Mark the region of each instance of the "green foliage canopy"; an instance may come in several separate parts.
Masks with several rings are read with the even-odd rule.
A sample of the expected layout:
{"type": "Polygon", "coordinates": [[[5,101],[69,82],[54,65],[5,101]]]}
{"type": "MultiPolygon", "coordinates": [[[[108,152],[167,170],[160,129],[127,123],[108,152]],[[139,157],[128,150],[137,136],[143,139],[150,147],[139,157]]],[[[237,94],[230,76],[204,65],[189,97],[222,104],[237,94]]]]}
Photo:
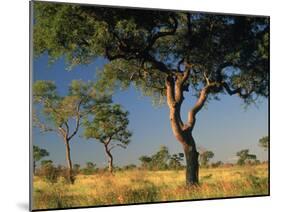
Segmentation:
{"type": "Polygon", "coordinates": [[[92,120],[88,119],[84,120],[84,135],[87,139],[91,138],[96,139],[100,142],[105,144],[112,141],[117,144],[111,144],[111,148],[110,146],[109,149],[119,146],[125,148],[130,142],[130,138],[133,134],[127,129],[129,124],[129,120],[128,118],[129,112],[122,109],[120,105],[116,104],[101,103],[95,105],[92,110],[93,118],[92,120]]]}
{"type": "Polygon", "coordinates": [[[183,160],[183,156],[185,155],[183,155],[179,153],[180,154],[172,154],[174,155],[170,156],[168,166],[171,169],[179,170],[178,169],[182,168],[181,160],[182,162],[183,160]]]}
{"type": "Polygon", "coordinates": [[[142,155],[139,159],[141,162],[141,166],[146,169],[153,170],[165,170],[169,168],[174,169],[178,169],[182,167],[181,162],[184,159],[181,159],[185,156],[182,153],[170,155],[167,147],[165,146],[160,146],[160,149],[154,154],[150,156],[142,155]]]}
{"type": "Polygon", "coordinates": [[[51,81],[38,80],[34,83],[33,88],[33,99],[34,103],[40,105],[43,111],[43,115],[47,118],[46,121],[50,123],[50,125],[39,120],[40,115],[34,111],[33,118],[34,124],[38,127],[43,131],[57,131],[68,140],[69,140],[77,133],[78,129],[81,124],[81,119],[85,118],[90,112],[95,104],[102,102],[110,102],[112,98],[96,93],[93,87],[93,83],[89,82],[85,83],[81,81],[77,80],[73,80],[69,86],[69,90],[67,96],[60,96],[57,91],[56,85],[51,81]],[[70,124],[74,119],[75,123],[75,127],[71,133],[70,124]]]}
{"type": "Polygon", "coordinates": [[[41,160],[43,158],[47,156],[49,156],[49,152],[45,149],[41,149],[41,148],[35,145],[33,147],[33,157],[35,162],[36,160],[36,162],[41,160]]]}
{"type": "Polygon", "coordinates": [[[218,98],[217,94],[226,92],[231,95],[237,93],[248,103],[253,102],[259,96],[268,96],[269,48],[269,17],[251,17],[228,15],[218,15],[195,12],[154,11],[150,10],[112,8],[84,6],[69,4],[58,4],[35,2],[35,17],[34,38],[35,54],[40,55],[46,51],[53,61],[64,55],[70,67],[80,64],[86,64],[91,62],[97,57],[103,57],[108,59],[108,63],[100,74],[100,88],[106,89],[118,86],[126,88],[132,83],[144,93],[162,99],[165,95],[165,77],[170,76],[175,79],[188,68],[190,75],[184,85],[184,91],[192,91],[196,96],[207,82],[214,82],[218,84],[211,92],[212,96],[218,98]]]}
{"type": "Polygon", "coordinates": [[[263,148],[265,149],[263,150],[267,150],[269,145],[269,140],[268,136],[265,136],[259,139],[259,146],[263,148]]]}
{"type": "Polygon", "coordinates": [[[244,165],[247,160],[256,160],[256,155],[252,154],[249,154],[249,149],[245,149],[243,150],[242,150],[236,153],[236,156],[240,157],[239,158],[237,162],[238,165],[244,165]]]}

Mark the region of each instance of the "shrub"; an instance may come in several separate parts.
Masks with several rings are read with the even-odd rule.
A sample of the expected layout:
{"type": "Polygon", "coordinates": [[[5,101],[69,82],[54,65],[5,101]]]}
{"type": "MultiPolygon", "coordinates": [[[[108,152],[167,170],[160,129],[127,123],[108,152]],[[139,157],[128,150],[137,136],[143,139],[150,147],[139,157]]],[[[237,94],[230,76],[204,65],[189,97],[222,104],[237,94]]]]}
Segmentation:
{"type": "Polygon", "coordinates": [[[52,163],[47,163],[43,165],[40,166],[42,167],[38,170],[37,174],[38,176],[43,178],[46,181],[52,183],[56,183],[59,177],[59,171],[55,166],[54,167],[52,163]]]}
{"type": "Polygon", "coordinates": [[[43,163],[38,171],[37,175],[43,179],[47,182],[53,183],[57,183],[58,179],[58,178],[62,177],[67,183],[74,183],[75,179],[75,172],[72,173],[72,176],[69,177],[69,172],[68,168],[60,166],[55,167],[51,162],[47,163],[43,163]]]}

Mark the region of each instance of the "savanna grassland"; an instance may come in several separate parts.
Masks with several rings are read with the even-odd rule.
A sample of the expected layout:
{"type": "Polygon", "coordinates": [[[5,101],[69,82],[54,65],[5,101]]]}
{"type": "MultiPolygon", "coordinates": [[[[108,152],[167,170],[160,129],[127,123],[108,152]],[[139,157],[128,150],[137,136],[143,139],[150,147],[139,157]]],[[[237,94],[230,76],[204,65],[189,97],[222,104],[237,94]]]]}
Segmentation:
{"type": "Polygon", "coordinates": [[[135,170],[117,171],[112,175],[107,172],[90,175],[78,175],[74,184],[67,184],[62,177],[57,182],[52,184],[45,181],[37,176],[34,177],[33,190],[33,194],[34,200],[33,205],[33,209],[59,208],[91,206],[118,204],[147,203],[152,202],[200,199],[208,198],[248,196],[255,195],[266,195],[269,193],[268,176],[268,168],[267,164],[262,164],[258,165],[252,165],[211,168],[204,168],[200,169],[200,185],[196,187],[185,187],[185,175],[183,170],[178,171],[174,170],[160,171],[135,170]]]}

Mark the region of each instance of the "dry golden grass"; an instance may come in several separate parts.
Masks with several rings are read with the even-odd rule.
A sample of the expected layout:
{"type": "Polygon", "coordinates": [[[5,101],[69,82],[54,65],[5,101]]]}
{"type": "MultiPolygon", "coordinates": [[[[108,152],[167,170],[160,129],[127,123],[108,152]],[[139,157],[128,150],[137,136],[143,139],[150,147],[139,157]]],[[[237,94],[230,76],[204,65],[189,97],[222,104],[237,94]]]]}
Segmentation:
{"type": "Polygon", "coordinates": [[[268,195],[268,168],[266,164],[241,167],[237,166],[225,168],[200,169],[200,185],[197,187],[186,187],[184,183],[184,171],[148,171],[142,170],[122,171],[116,172],[113,176],[107,173],[90,175],[91,176],[82,175],[78,175],[74,185],[66,184],[62,178],[58,183],[53,184],[49,184],[37,177],[34,178],[34,189],[33,194],[34,200],[33,209],[40,209],[53,208],[76,207],[102,205],[139,203],[180,200],[202,199],[207,198],[230,197],[239,196],[268,195]]]}

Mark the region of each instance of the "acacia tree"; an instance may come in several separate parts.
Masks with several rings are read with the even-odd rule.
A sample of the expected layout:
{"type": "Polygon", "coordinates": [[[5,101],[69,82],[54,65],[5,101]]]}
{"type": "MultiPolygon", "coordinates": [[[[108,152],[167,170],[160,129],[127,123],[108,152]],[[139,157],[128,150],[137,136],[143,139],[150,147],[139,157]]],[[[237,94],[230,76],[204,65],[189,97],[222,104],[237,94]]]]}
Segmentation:
{"type": "Polygon", "coordinates": [[[96,102],[105,101],[110,101],[107,97],[103,97],[100,95],[98,95],[94,92],[92,83],[84,83],[80,81],[75,80],[70,83],[68,95],[64,96],[60,96],[57,92],[57,88],[54,82],[48,81],[36,81],[33,86],[33,96],[34,104],[39,106],[37,108],[42,109],[42,113],[37,112],[36,113],[34,109],[33,117],[33,121],[34,125],[40,128],[42,132],[56,132],[61,138],[64,143],[66,150],[66,158],[68,170],[69,183],[74,183],[74,178],[72,168],[72,164],[70,148],[70,142],[78,132],[81,125],[81,120],[87,116],[96,102]],[[41,115],[45,117],[45,121],[39,120],[41,115]]]}
{"type": "Polygon", "coordinates": [[[128,115],[129,115],[128,111],[123,110],[120,105],[116,104],[97,104],[92,111],[94,116],[93,120],[85,120],[84,125],[84,136],[88,139],[92,138],[98,141],[103,144],[105,152],[107,156],[108,160],[108,169],[112,174],[113,170],[113,156],[111,151],[115,148],[118,147],[126,148],[130,142],[130,138],[133,134],[127,129],[129,122],[128,115]]]}
{"type": "Polygon", "coordinates": [[[249,154],[249,149],[246,149],[242,150],[236,153],[236,157],[237,156],[239,157],[237,163],[239,165],[245,165],[245,162],[248,160],[256,160],[256,155],[252,154],[249,154]]]}
{"type": "Polygon", "coordinates": [[[168,168],[168,164],[167,163],[170,157],[168,149],[166,146],[160,146],[160,147],[159,151],[152,155],[151,158],[151,166],[153,169],[160,170],[164,170],[168,168]]]}
{"type": "Polygon", "coordinates": [[[201,165],[202,167],[206,167],[207,166],[210,159],[214,157],[214,153],[211,151],[205,151],[200,154],[200,159],[201,165]]]}
{"type": "Polygon", "coordinates": [[[268,136],[265,136],[259,139],[259,146],[263,148],[265,150],[267,150],[269,145],[269,141],[268,136]]]}
{"type": "Polygon", "coordinates": [[[177,154],[173,154],[173,155],[169,157],[169,162],[168,166],[169,168],[178,170],[178,169],[182,168],[181,160],[182,162],[184,155],[183,153],[179,153],[177,154]]]}
{"type": "Polygon", "coordinates": [[[169,117],[173,134],[182,146],[186,160],[186,184],[198,184],[198,154],[192,133],[196,122],[197,115],[206,103],[213,99],[218,99],[220,94],[238,95],[248,104],[256,101],[259,96],[268,97],[268,86],[269,64],[268,60],[269,38],[269,17],[248,17],[229,15],[218,15],[195,12],[178,12],[96,7],[35,2],[35,21],[34,34],[35,54],[39,55],[46,52],[53,61],[64,55],[70,66],[87,63],[100,56],[106,58],[108,62],[100,73],[99,80],[99,88],[120,86],[125,88],[132,84],[141,89],[144,93],[166,101],[170,111],[169,117]],[[197,98],[195,104],[187,111],[188,115],[187,120],[183,121],[181,117],[181,107],[184,100],[184,91],[197,98]]]}
{"type": "Polygon", "coordinates": [[[36,166],[36,162],[40,161],[43,158],[49,156],[49,152],[45,149],[41,149],[41,148],[35,145],[33,145],[33,173],[35,173],[36,166]]]}
{"type": "Polygon", "coordinates": [[[150,169],[151,168],[150,163],[152,159],[151,158],[151,157],[144,155],[140,157],[139,158],[140,162],[141,160],[141,167],[145,169],[150,169]]]}

